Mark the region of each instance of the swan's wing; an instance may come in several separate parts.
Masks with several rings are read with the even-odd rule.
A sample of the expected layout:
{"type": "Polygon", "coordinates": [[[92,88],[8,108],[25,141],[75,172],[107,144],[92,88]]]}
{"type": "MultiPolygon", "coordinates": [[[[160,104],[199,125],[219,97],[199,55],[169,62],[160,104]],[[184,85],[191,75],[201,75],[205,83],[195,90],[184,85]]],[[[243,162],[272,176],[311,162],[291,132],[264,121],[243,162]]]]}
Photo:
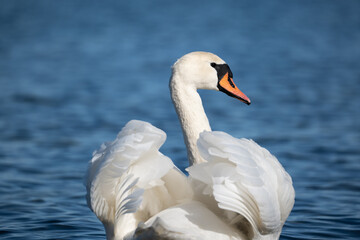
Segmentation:
{"type": "Polygon", "coordinates": [[[203,195],[213,196],[216,201],[219,208],[224,210],[230,222],[235,224],[244,217],[259,233],[264,234],[274,233],[279,231],[289,214],[293,206],[295,194],[292,184],[291,178],[283,168],[276,158],[265,149],[256,144],[254,141],[245,139],[237,139],[223,132],[203,132],[198,141],[198,147],[203,158],[209,162],[190,167],[188,170],[191,177],[203,195]]]}
{"type": "Polygon", "coordinates": [[[94,152],[93,157],[89,164],[86,181],[87,193],[87,201],[88,205],[91,209],[104,224],[108,231],[115,231],[115,234],[123,235],[136,229],[138,222],[146,220],[153,215],[165,208],[178,203],[192,195],[186,177],[176,168],[170,159],[159,152],[159,149],[166,139],[166,134],[161,130],[156,128],[150,124],[142,121],[133,120],[126,124],[115,140],[111,142],[103,144],[99,150],[94,152]]]}

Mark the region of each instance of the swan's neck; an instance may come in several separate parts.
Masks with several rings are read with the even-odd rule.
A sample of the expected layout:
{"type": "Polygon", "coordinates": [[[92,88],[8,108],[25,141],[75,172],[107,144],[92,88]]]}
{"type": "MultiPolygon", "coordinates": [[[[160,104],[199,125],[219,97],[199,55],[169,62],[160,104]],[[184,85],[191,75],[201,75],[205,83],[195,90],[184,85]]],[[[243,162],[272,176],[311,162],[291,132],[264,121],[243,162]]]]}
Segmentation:
{"type": "Polygon", "coordinates": [[[211,131],[210,125],[204,110],[200,96],[197,92],[197,89],[193,86],[188,86],[182,82],[177,74],[173,74],[170,81],[170,87],[172,100],[176,110],[183,131],[184,139],[187,149],[189,165],[200,163],[205,161],[200,155],[197,146],[197,141],[201,132],[206,131],[211,131]]]}

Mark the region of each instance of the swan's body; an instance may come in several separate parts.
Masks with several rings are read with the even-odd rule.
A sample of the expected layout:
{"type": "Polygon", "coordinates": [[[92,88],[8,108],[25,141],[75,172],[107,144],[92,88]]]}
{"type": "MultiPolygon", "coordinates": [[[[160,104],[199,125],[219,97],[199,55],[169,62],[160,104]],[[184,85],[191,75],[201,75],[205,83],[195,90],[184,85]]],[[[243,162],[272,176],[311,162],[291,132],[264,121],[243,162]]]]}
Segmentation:
{"type": "Polygon", "coordinates": [[[251,140],[234,138],[224,132],[212,132],[197,91],[198,88],[220,90],[249,104],[250,100],[233,84],[231,71],[222,59],[210,53],[195,52],[185,55],[173,65],[173,72],[170,82],[171,95],[182,127],[190,164],[188,178],[176,167],[170,159],[160,153],[159,149],[166,139],[166,134],[148,123],[134,120],[128,123],[113,142],[104,144],[94,155],[89,166],[87,178],[87,197],[88,205],[104,225],[108,239],[278,239],[283,225],[293,206],[295,195],[291,179],[274,156],[251,140]]]}

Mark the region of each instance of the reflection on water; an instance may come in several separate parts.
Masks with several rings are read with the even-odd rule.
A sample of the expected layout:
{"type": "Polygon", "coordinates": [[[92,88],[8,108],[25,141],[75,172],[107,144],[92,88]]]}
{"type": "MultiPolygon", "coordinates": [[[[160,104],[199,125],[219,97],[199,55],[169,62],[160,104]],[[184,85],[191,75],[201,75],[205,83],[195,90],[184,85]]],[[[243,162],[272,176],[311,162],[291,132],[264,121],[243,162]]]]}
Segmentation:
{"type": "Polygon", "coordinates": [[[264,1],[253,3],[242,1],[189,1],[173,2],[167,1],[103,3],[92,1],[2,1],[0,11],[0,133],[0,233],[2,239],[104,239],[104,232],[101,224],[85,205],[83,175],[92,152],[104,141],[113,139],[124,124],[131,119],[140,119],[148,121],[167,132],[169,138],[161,150],[183,169],[187,166],[186,154],[179,125],[169,97],[168,86],[171,65],[177,58],[190,51],[203,50],[214,52],[226,60],[231,67],[237,84],[252,100],[252,105],[248,107],[219,93],[200,91],[213,129],[226,131],[237,137],[252,138],[275,154],[292,176],[296,191],[296,204],[283,230],[282,239],[357,239],[360,233],[360,174],[359,148],[360,132],[360,66],[360,34],[359,1],[332,1],[264,1]]]}

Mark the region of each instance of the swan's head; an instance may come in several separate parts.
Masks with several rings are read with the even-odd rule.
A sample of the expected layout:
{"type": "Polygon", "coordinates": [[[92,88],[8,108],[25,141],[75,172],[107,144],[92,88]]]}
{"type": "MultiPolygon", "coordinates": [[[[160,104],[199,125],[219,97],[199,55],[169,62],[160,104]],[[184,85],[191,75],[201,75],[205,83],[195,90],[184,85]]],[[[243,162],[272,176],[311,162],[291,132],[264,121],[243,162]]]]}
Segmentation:
{"type": "Polygon", "coordinates": [[[233,75],[228,65],[220,58],[214,54],[207,52],[192,52],[185,55],[178,60],[173,66],[173,78],[176,74],[177,77],[176,80],[172,78],[172,81],[181,81],[181,84],[198,89],[207,89],[221,91],[232,97],[236,98],[249,105],[251,103],[249,98],[243,93],[239,89],[235,84],[233,80],[233,75]]]}

